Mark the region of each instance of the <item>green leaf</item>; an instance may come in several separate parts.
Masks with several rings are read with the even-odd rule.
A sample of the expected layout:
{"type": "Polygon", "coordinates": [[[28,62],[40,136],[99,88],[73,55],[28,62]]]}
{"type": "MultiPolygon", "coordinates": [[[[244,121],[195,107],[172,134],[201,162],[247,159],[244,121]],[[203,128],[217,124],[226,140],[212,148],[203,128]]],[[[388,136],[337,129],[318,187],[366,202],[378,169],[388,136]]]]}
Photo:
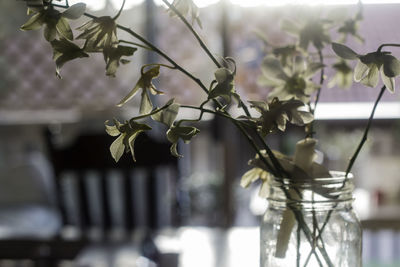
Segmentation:
{"type": "Polygon", "coordinates": [[[95,18],[81,26],[76,29],[83,31],[76,39],[85,39],[85,48],[89,51],[104,50],[102,49],[112,47],[117,48],[118,46],[117,29],[117,25],[114,19],[108,16],[104,16],[95,18]]]}
{"type": "Polygon", "coordinates": [[[382,68],[381,69],[381,74],[382,80],[387,89],[392,93],[394,93],[395,89],[395,79],[392,77],[387,77],[384,72],[382,68]]]}
{"type": "Polygon", "coordinates": [[[400,63],[398,59],[391,55],[384,55],[383,58],[383,72],[387,77],[392,78],[398,76],[400,73],[400,63]]]}
{"type": "MultiPolygon", "coordinates": [[[[199,9],[193,1],[194,0],[173,0],[172,4],[178,11],[180,13],[184,16],[190,16],[193,25],[195,21],[199,26],[201,28],[202,28],[202,24],[199,17],[199,9]]],[[[175,12],[173,10],[169,10],[170,15],[172,16],[176,16],[175,12]]]]}
{"type": "Polygon", "coordinates": [[[86,9],[86,4],[84,3],[76,3],[63,12],[62,15],[64,17],[73,20],[75,20],[81,17],[85,13],[86,9]]]}
{"type": "Polygon", "coordinates": [[[140,107],[139,112],[141,114],[147,114],[151,112],[153,108],[152,101],[151,103],[150,97],[147,90],[142,90],[140,107]]]}
{"type": "Polygon", "coordinates": [[[298,73],[302,73],[306,71],[307,67],[307,63],[305,59],[301,56],[295,56],[293,66],[294,72],[298,73]]]}
{"type": "Polygon", "coordinates": [[[110,149],[111,154],[115,161],[118,162],[125,150],[124,140],[126,135],[127,134],[122,134],[111,144],[110,149]]]}
{"type": "Polygon", "coordinates": [[[364,55],[360,56],[359,58],[361,62],[367,65],[374,64],[375,64],[379,66],[383,63],[382,61],[383,57],[381,56],[383,56],[385,52],[374,52],[364,55]]]}
{"type": "Polygon", "coordinates": [[[89,57],[89,55],[85,53],[82,49],[75,44],[68,40],[64,38],[60,38],[60,40],[55,40],[51,42],[51,43],[53,50],[53,59],[55,60],[56,66],[56,75],[60,78],[61,78],[60,74],[60,70],[65,63],[74,59],[79,58],[89,57]]]}
{"type": "Polygon", "coordinates": [[[106,75],[109,76],[115,77],[116,72],[121,63],[129,63],[124,59],[122,59],[122,57],[127,56],[132,56],[137,50],[137,48],[127,46],[117,45],[119,46],[115,48],[113,47],[105,48],[103,51],[104,58],[106,63],[106,75]]]}
{"type": "MultiPolygon", "coordinates": [[[[293,179],[300,180],[305,180],[310,179],[310,177],[307,173],[297,166],[294,163],[292,158],[281,153],[277,151],[273,151],[273,154],[280,164],[285,172],[289,174],[293,179]]],[[[260,168],[268,172],[270,171],[259,157],[259,155],[255,155],[257,156],[249,161],[249,165],[260,168]]],[[[269,164],[272,165],[271,158],[270,160],[269,154],[268,156],[264,150],[262,151],[261,151],[264,157],[269,164]]]]}
{"type": "Polygon", "coordinates": [[[23,31],[33,30],[37,30],[41,28],[44,22],[44,17],[43,13],[36,13],[24,24],[19,28],[23,31]]]}
{"type": "Polygon", "coordinates": [[[282,30],[283,30],[294,35],[298,35],[300,31],[300,27],[299,29],[298,25],[291,21],[287,20],[283,20],[281,26],[282,30]]]}
{"type": "Polygon", "coordinates": [[[167,132],[167,139],[172,143],[171,150],[172,155],[173,155],[177,157],[182,157],[177,151],[177,143],[180,139],[184,141],[185,143],[189,143],[192,138],[200,132],[197,128],[189,126],[172,126],[167,132]]]}
{"type": "Polygon", "coordinates": [[[298,109],[304,107],[304,103],[298,100],[293,99],[286,101],[281,101],[277,98],[274,98],[270,103],[250,101],[252,105],[251,107],[256,109],[261,115],[256,121],[258,125],[258,128],[262,135],[265,136],[270,133],[275,131],[278,129],[282,131],[286,130],[286,125],[287,121],[293,124],[301,126],[311,122],[314,119],[311,113],[304,111],[298,109]]]}
{"type": "Polygon", "coordinates": [[[111,136],[116,136],[120,135],[120,133],[116,125],[111,126],[107,124],[110,122],[108,121],[105,122],[106,132],[111,136]]]}
{"type": "Polygon", "coordinates": [[[151,130],[151,127],[145,124],[138,123],[134,121],[127,122],[124,124],[122,124],[116,120],[114,120],[115,125],[111,126],[107,124],[108,122],[105,123],[107,133],[112,136],[118,136],[118,138],[111,144],[110,149],[111,154],[115,161],[118,162],[124,152],[131,152],[132,157],[135,162],[136,160],[134,150],[134,143],[136,138],[144,131],[151,130]]]}
{"type": "Polygon", "coordinates": [[[170,148],[170,151],[172,155],[179,158],[183,156],[179,154],[177,150],[177,143],[173,143],[170,148]]]}
{"type": "Polygon", "coordinates": [[[73,40],[73,33],[69,24],[68,20],[62,17],[61,17],[56,25],[57,32],[61,34],[60,35],[67,39],[72,40],[73,40]]]}
{"type": "Polygon", "coordinates": [[[378,65],[372,64],[369,66],[369,70],[368,73],[360,82],[366,86],[374,88],[378,85],[379,79],[379,70],[377,66],[378,65]]]}
{"type": "Polygon", "coordinates": [[[164,124],[169,127],[171,127],[177,116],[179,111],[180,106],[178,103],[174,103],[172,102],[168,107],[157,113],[151,116],[153,120],[157,121],[164,124]]]}
{"type": "Polygon", "coordinates": [[[352,68],[343,60],[341,60],[333,65],[332,68],[336,70],[336,73],[333,77],[329,82],[328,84],[328,88],[332,88],[333,86],[337,85],[342,88],[350,88],[353,82],[353,75],[352,68]]]}
{"type": "Polygon", "coordinates": [[[369,68],[368,66],[360,61],[359,60],[355,68],[354,73],[354,80],[357,82],[359,82],[368,74],[369,68]]]}
{"type": "Polygon", "coordinates": [[[312,165],[316,157],[315,149],[316,143],[317,145],[317,140],[312,138],[307,138],[298,142],[297,142],[294,156],[293,160],[295,165],[299,167],[308,173],[310,173],[312,165]]]}
{"type": "Polygon", "coordinates": [[[37,30],[44,26],[44,36],[46,40],[50,42],[54,40],[58,37],[62,37],[73,41],[73,34],[67,19],[63,17],[61,13],[57,10],[51,6],[45,9],[44,7],[35,9],[34,14],[25,24],[21,26],[21,30],[37,30]]]}
{"type": "Polygon", "coordinates": [[[234,81],[234,72],[233,72],[226,68],[220,68],[215,71],[215,79],[217,83],[215,87],[211,89],[208,98],[211,99],[218,97],[223,97],[226,102],[230,102],[232,96],[235,92],[234,81]]]}
{"type": "Polygon", "coordinates": [[[340,57],[344,59],[353,60],[358,58],[359,56],[358,54],[348,47],[342,44],[336,43],[332,43],[332,48],[335,53],[340,57]]]}
{"type": "Polygon", "coordinates": [[[249,187],[249,185],[259,179],[266,180],[270,179],[271,177],[271,175],[263,169],[255,167],[246,172],[242,177],[240,183],[241,187],[245,188],[249,187]]]}
{"type": "Polygon", "coordinates": [[[284,71],[283,72],[282,66],[279,60],[273,57],[269,56],[265,57],[262,63],[261,69],[264,75],[269,79],[285,80],[288,78],[284,71]]]}
{"type": "Polygon", "coordinates": [[[44,36],[47,41],[50,42],[56,39],[57,35],[57,30],[56,23],[52,22],[53,23],[46,23],[44,26],[44,36]]]}
{"type": "Polygon", "coordinates": [[[325,67],[325,65],[318,62],[311,62],[308,66],[304,74],[305,77],[309,77],[313,76],[316,72],[324,67],[325,67]]]}
{"type": "MultiPolygon", "coordinates": [[[[145,72],[143,72],[143,67],[142,70],[142,75],[138,81],[135,86],[128,95],[123,98],[117,105],[119,107],[123,106],[125,104],[130,100],[137,94],[138,90],[142,89],[141,111],[147,110],[148,112],[150,105],[153,106],[152,105],[148,95],[147,91],[149,91],[153,94],[164,94],[160,91],[156,90],[156,89],[151,80],[155,78],[159,75],[159,71],[160,67],[158,64],[156,67],[151,68],[145,72]]],[[[140,113],[143,114],[147,114],[145,113],[140,113]]],[[[150,110],[151,111],[152,107],[150,110]]]]}
{"type": "Polygon", "coordinates": [[[216,70],[214,76],[215,74],[215,78],[218,83],[222,83],[226,81],[227,80],[231,80],[233,79],[232,74],[230,70],[226,68],[220,68],[216,70]]]}

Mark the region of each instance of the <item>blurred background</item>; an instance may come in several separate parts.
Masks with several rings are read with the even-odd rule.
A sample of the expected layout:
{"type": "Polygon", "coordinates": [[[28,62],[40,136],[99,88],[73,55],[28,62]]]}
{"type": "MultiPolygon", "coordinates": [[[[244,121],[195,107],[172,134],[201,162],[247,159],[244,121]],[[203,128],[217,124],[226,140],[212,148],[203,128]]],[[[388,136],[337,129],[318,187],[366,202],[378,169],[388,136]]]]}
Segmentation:
{"type": "MultiPolygon", "coordinates": [[[[23,1],[0,1],[0,266],[84,266],[116,266],[213,267],[258,266],[258,225],[267,203],[257,197],[257,185],[245,190],[239,186],[241,175],[248,170],[247,162],[254,154],[233,126],[219,118],[210,117],[196,126],[202,131],[190,144],[179,144],[179,150],[184,157],[178,160],[169,155],[169,144],[165,137],[165,129],[154,124],[155,131],[136,140],[137,163],[133,163],[128,153],[118,164],[114,163],[108,149],[113,140],[104,132],[104,122],[113,118],[128,119],[137,114],[138,103],[134,101],[121,109],[115,106],[132,88],[138,79],[141,65],[161,61],[156,55],[141,51],[135,53],[131,63],[120,67],[115,78],[106,77],[102,55],[67,63],[62,70],[63,80],[57,79],[50,45],[44,39],[41,31],[22,32],[18,29],[28,19],[23,1]]],[[[339,19],[346,15],[353,17],[358,10],[357,1],[339,1],[210,0],[197,2],[203,26],[198,32],[217,57],[233,56],[238,64],[236,90],[246,100],[263,100],[269,90],[257,84],[262,60],[266,54],[265,45],[258,33],[265,34],[273,45],[284,45],[288,37],[282,34],[279,22],[284,18],[297,19],[300,13],[336,14],[339,19]]],[[[400,110],[399,95],[386,93],[377,111],[371,134],[353,169],[356,185],[354,205],[365,227],[363,252],[364,266],[400,266],[400,176],[400,110]]],[[[343,170],[361,137],[378,91],[355,83],[350,89],[323,88],[316,116],[317,137],[326,165],[333,170],[343,170]]],[[[119,22],[146,37],[207,84],[211,82],[215,68],[182,23],[169,15],[159,1],[129,0],[119,22]]],[[[364,20],[360,22],[359,34],[365,38],[365,43],[350,39],[348,44],[360,54],[376,50],[380,44],[400,42],[399,21],[400,1],[363,1],[364,20]]],[[[206,97],[193,82],[176,71],[163,70],[155,85],[167,94],[159,99],[159,106],[172,97],[185,104],[200,104],[206,97]]],[[[270,136],[268,142],[274,147],[291,155],[295,144],[304,135],[301,129],[292,127],[283,135],[270,136]]],[[[88,12],[98,16],[116,14],[122,0],[87,0],[88,12]]],[[[323,52],[328,61],[334,52],[328,46],[323,52]]],[[[75,29],[82,21],[72,22],[75,29]]],[[[121,32],[120,38],[130,38],[121,32]]],[[[393,55],[400,55],[394,47],[393,55]]]]}

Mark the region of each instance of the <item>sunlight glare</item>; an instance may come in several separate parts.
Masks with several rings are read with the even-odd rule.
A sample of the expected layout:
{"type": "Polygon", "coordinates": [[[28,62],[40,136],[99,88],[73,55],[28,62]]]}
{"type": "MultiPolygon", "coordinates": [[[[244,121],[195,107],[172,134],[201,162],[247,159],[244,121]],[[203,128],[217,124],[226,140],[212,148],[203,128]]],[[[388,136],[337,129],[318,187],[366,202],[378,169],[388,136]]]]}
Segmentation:
{"type": "MultiPolygon", "coordinates": [[[[130,1],[126,1],[124,8],[125,9],[129,9],[144,2],[144,0],[128,0],[130,1]]],[[[123,2],[123,0],[113,0],[111,1],[113,5],[113,6],[115,9],[119,9],[121,6],[123,2]]]]}

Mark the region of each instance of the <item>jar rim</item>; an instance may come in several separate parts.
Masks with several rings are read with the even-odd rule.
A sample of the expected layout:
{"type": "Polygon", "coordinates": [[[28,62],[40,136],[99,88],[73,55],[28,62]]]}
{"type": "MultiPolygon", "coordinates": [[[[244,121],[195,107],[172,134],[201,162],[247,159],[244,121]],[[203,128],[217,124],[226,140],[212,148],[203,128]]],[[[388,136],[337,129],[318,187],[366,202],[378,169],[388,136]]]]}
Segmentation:
{"type": "Polygon", "coordinates": [[[329,171],[329,173],[333,176],[331,177],[321,177],[310,179],[303,179],[279,178],[275,178],[274,181],[277,182],[281,182],[293,184],[334,184],[346,182],[351,181],[355,178],[354,177],[352,173],[348,173],[347,178],[346,176],[346,172],[340,171],[329,171]]]}

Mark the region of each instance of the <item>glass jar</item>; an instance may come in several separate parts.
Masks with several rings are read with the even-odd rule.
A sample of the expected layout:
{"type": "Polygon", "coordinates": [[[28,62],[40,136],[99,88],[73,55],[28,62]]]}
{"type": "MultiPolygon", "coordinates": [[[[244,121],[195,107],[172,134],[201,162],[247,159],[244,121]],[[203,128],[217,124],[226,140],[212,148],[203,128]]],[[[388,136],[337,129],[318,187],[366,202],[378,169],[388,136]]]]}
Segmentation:
{"type": "Polygon", "coordinates": [[[353,179],[350,174],[346,180],[343,172],[331,172],[332,177],[326,178],[320,178],[304,181],[293,179],[270,179],[269,186],[268,208],[263,217],[260,229],[260,253],[261,267],[320,267],[324,266],[335,267],[361,267],[362,230],[358,219],[352,207],[353,198],[352,194],[354,188],[353,179]]]}

